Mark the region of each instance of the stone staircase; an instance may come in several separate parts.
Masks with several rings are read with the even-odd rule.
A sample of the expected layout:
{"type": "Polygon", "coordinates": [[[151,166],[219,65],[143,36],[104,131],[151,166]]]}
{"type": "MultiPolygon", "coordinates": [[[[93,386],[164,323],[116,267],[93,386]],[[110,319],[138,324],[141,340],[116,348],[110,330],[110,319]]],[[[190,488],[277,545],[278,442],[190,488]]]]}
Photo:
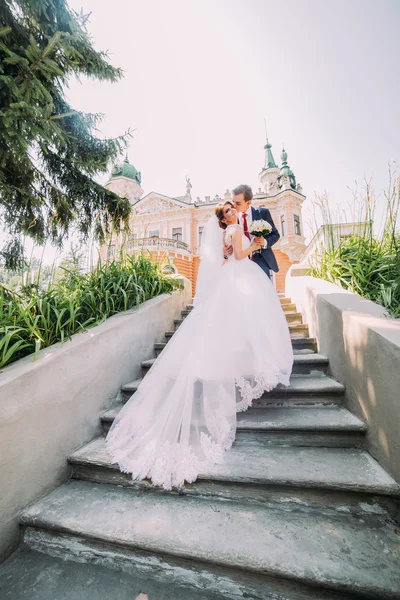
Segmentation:
{"type": "MultiPolygon", "coordinates": [[[[83,563],[92,582],[102,582],[103,595],[95,595],[92,589],[80,597],[70,586],[71,598],[134,598],[135,590],[146,592],[151,600],[237,600],[396,599],[400,599],[400,535],[395,524],[399,503],[400,487],[366,450],[366,425],[345,408],[345,388],[330,375],[328,359],[319,354],[315,342],[290,299],[281,297],[281,303],[290,328],[294,355],[294,367],[289,388],[277,388],[256,401],[252,409],[238,415],[237,440],[222,465],[218,465],[181,490],[168,493],[154,488],[147,482],[134,482],[109,461],[103,435],[74,452],[68,459],[73,472],[71,480],[24,511],[21,517],[24,539],[23,552],[39,552],[37,562],[43,566],[43,554],[51,561],[65,559],[56,564],[68,580],[72,561],[76,564],[77,581],[84,577],[83,563]]],[[[121,407],[142,382],[138,380],[123,385],[117,403],[101,415],[101,424],[105,435],[121,407]]],[[[9,560],[9,580],[16,560],[21,569],[31,556],[9,560]]],[[[166,341],[155,345],[156,357],[175,333],[169,330],[165,335],[166,341]]],[[[156,358],[142,362],[143,378],[153,364],[156,358]]],[[[175,322],[175,331],[193,307],[189,306],[175,322]]],[[[49,598],[60,599],[65,596],[49,594],[49,598]]],[[[48,598],[30,594],[29,599],[48,598]]]]}

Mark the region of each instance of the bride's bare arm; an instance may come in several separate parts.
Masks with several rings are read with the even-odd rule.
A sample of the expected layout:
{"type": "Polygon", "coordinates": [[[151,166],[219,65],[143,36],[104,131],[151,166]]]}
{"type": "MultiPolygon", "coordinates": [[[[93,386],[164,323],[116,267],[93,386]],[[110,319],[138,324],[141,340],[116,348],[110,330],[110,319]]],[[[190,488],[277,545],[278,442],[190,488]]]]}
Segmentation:
{"type": "Polygon", "coordinates": [[[240,227],[237,227],[232,237],[232,241],[234,256],[238,260],[248,257],[251,253],[260,248],[260,244],[253,242],[250,247],[246,249],[242,249],[242,235],[240,227]]]}

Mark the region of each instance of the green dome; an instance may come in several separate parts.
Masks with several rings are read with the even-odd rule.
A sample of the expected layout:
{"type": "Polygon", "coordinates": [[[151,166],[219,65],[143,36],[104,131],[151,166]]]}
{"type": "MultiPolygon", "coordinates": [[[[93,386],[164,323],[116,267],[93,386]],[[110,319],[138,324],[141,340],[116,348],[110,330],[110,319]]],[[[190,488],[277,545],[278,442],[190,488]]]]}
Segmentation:
{"type": "Polygon", "coordinates": [[[129,163],[128,157],[127,155],[122,164],[118,164],[114,166],[113,171],[112,169],[111,177],[119,177],[123,176],[136,181],[140,186],[141,182],[141,173],[137,171],[133,165],[129,163]]]}

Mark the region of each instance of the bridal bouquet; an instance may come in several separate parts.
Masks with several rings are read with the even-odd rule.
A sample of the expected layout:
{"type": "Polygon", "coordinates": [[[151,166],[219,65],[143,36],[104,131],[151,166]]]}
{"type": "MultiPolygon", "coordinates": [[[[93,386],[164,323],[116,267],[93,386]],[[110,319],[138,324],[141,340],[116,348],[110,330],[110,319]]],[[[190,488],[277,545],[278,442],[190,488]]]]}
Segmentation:
{"type": "MultiPolygon", "coordinates": [[[[269,234],[270,234],[272,230],[272,226],[268,222],[264,220],[254,220],[249,227],[249,233],[256,237],[261,237],[265,238],[269,234]]],[[[261,248],[253,252],[253,256],[256,252],[261,254],[261,248]]]]}
{"type": "Polygon", "coordinates": [[[272,226],[267,221],[263,220],[253,220],[249,227],[249,233],[256,237],[265,237],[270,234],[272,230],[272,226]]]}

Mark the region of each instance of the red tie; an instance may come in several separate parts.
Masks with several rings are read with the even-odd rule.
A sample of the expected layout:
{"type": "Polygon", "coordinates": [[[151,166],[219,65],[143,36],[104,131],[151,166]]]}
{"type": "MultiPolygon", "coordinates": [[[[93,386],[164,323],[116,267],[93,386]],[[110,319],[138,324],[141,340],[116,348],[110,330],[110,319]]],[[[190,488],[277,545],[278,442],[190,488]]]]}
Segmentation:
{"type": "Polygon", "coordinates": [[[245,213],[242,214],[243,222],[244,235],[251,241],[251,237],[249,233],[247,222],[247,214],[245,213]]]}

